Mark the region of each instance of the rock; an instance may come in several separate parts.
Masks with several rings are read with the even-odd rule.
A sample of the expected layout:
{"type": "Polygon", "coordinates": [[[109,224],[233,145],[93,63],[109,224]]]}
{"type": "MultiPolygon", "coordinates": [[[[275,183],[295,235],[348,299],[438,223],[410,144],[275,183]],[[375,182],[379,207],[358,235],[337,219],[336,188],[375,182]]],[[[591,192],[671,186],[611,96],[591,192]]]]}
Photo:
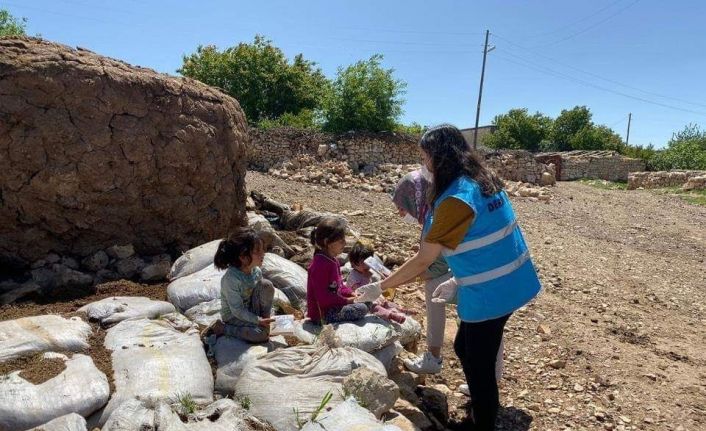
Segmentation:
{"type": "Polygon", "coordinates": [[[61,262],[61,264],[69,268],[74,269],[78,269],[79,266],[77,261],[75,259],[68,257],[62,257],[61,262]]]}
{"type": "Polygon", "coordinates": [[[31,281],[27,281],[21,285],[17,285],[17,287],[0,295],[0,305],[10,304],[21,298],[31,294],[39,292],[42,290],[41,286],[31,281]]]}
{"type": "Polygon", "coordinates": [[[100,270],[96,272],[96,277],[95,281],[97,284],[100,283],[107,281],[111,281],[118,280],[120,277],[116,272],[105,269],[100,270]]]}
{"type": "Polygon", "coordinates": [[[0,38],[0,99],[2,131],[0,135],[0,178],[3,204],[0,208],[0,260],[28,264],[53,251],[60,254],[85,257],[112,245],[132,242],[137,252],[144,255],[157,253],[172,245],[186,248],[223,235],[244,220],[246,152],[249,140],[247,122],[236,100],[217,89],[191,79],[171,76],[81,50],[40,39],[25,37],[0,38]]]}
{"type": "Polygon", "coordinates": [[[550,186],[555,184],[556,180],[553,174],[549,172],[543,172],[541,176],[540,181],[540,185],[545,186],[550,186]]]}
{"type": "Polygon", "coordinates": [[[433,416],[443,424],[447,423],[449,418],[447,394],[434,387],[421,386],[417,388],[417,393],[420,398],[423,411],[424,411],[433,416]]]}
{"type": "Polygon", "coordinates": [[[552,368],[557,369],[562,369],[566,367],[566,361],[562,360],[552,360],[549,364],[552,368]]]}
{"type": "MultiPolygon", "coordinates": [[[[132,256],[127,258],[119,260],[116,264],[115,267],[117,274],[122,277],[127,279],[131,278],[139,272],[144,268],[144,262],[138,256],[132,256]]],[[[167,269],[167,274],[169,271],[167,269]]]]}
{"type": "Polygon", "coordinates": [[[31,263],[33,264],[29,267],[32,269],[37,269],[42,267],[46,265],[47,263],[47,261],[43,259],[41,259],[31,263]]]}
{"type": "Polygon", "coordinates": [[[40,268],[31,271],[32,280],[42,288],[46,288],[54,286],[56,275],[51,269],[45,268],[40,268]]]}
{"type": "Polygon", "coordinates": [[[79,288],[88,287],[93,284],[93,276],[64,266],[61,266],[56,273],[56,286],[60,287],[79,288]]]}
{"type": "Polygon", "coordinates": [[[60,256],[54,253],[49,253],[45,258],[48,264],[52,264],[57,263],[60,261],[60,256]]]}
{"type": "Polygon", "coordinates": [[[577,392],[582,392],[584,391],[584,387],[578,383],[576,383],[573,388],[574,391],[577,392]]]}
{"type": "Polygon", "coordinates": [[[537,331],[539,334],[546,335],[551,335],[551,331],[550,327],[544,324],[539,324],[537,327],[537,331]]]}
{"type": "Polygon", "coordinates": [[[322,144],[317,147],[317,155],[321,157],[323,157],[328,151],[328,147],[326,144],[322,144]]]}
{"type": "Polygon", "coordinates": [[[415,425],[415,426],[424,431],[433,429],[433,424],[420,409],[404,399],[398,399],[394,406],[394,410],[406,418],[415,425]]]}
{"type": "Polygon", "coordinates": [[[398,427],[402,431],[420,431],[422,430],[409,419],[400,413],[394,410],[392,410],[386,415],[387,419],[384,424],[392,425],[398,427]]]}
{"type": "Polygon", "coordinates": [[[422,383],[422,378],[416,374],[405,370],[390,374],[390,379],[394,381],[397,384],[400,391],[400,395],[405,399],[414,403],[418,402],[418,397],[416,393],[416,387],[422,383]]]}
{"type": "Polygon", "coordinates": [[[86,258],[82,261],[82,265],[87,269],[92,272],[96,272],[102,269],[106,268],[110,260],[108,255],[105,251],[101,250],[86,258]]]}
{"type": "Polygon", "coordinates": [[[171,268],[171,263],[167,260],[163,260],[163,261],[156,263],[151,264],[144,267],[141,272],[141,277],[140,277],[142,281],[158,281],[165,280],[171,268]]]}
{"type": "Polygon", "coordinates": [[[106,250],[108,255],[113,258],[118,259],[125,259],[134,255],[135,253],[134,247],[131,243],[126,245],[114,245],[110,247],[106,250]]]}
{"type": "Polygon", "coordinates": [[[397,385],[391,380],[373,371],[361,367],[356,369],[348,376],[343,381],[343,391],[346,396],[351,395],[362,405],[372,412],[379,419],[386,412],[392,408],[399,397],[400,391],[397,385]]]}

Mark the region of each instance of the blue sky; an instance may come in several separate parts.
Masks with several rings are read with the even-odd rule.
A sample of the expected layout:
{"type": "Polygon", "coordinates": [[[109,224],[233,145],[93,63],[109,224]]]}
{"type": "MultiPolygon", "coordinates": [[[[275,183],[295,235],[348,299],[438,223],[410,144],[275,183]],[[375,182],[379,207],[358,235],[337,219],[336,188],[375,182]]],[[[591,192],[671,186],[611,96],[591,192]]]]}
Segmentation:
{"type": "Polygon", "coordinates": [[[474,122],[485,29],[489,29],[495,50],[489,53],[480,124],[489,124],[494,116],[517,106],[553,116],[576,105],[587,105],[594,114],[594,121],[610,126],[624,137],[629,111],[633,114],[630,143],[663,146],[674,132],[692,121],[706,128],[706,2],[693,0],[667,2],[658,0],[534,1],[334,1],[287,1],[85,0],[0,0],[0,7],[28,20],[28,32],[60,43],[88,48],[98,53],[175,75],[183,55],[193,52],[199,44],[214,44],[221,48],[252,41],[254,34],[266,35],[291,58],[298,53],[318,63],[327,76],[334,76],[337,68],[378,53],[385,55],[384,66],[396,69],[396,76],[408,83],[403,121],[432,125],[445,121],[469,128],[474,122]]]}

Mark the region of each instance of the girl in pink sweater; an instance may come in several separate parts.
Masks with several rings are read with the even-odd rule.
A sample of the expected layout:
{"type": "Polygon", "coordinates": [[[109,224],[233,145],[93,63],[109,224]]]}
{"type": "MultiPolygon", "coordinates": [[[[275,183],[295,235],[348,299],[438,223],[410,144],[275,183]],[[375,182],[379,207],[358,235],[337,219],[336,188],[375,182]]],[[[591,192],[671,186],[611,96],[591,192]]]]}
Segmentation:
{"type": "Polygon", "coordinates": [[[307,316],[316,323],[332,323],[362,319],[368,312],[368,307],[363,303],[354,303],[354,297],[344,297],[338,292],[347,290],[340,271],[340,266],[336,258],[343,250],[345,243],[346,221],[335,217],[325,217],[317,226],[311,234],[311,241],[315,248],[314,257],[308,269],[307,294],[307,316]]]}

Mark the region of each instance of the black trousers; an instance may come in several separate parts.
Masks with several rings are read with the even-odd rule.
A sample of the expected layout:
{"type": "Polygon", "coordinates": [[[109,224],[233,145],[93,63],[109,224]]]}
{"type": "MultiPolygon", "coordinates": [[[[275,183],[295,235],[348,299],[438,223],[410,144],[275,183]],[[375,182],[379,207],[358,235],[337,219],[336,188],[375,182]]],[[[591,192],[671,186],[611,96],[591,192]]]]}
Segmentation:
{"type": "Polygon", "coordinates": [[[475,323],[461,322],[454,344],[454,349],[460,360],[469,387],[476,429],[480,431],[494,431],[499,405],[499,395],[495,372],[496,358],[503,334],[504,327],[511,314],[499,318],[475,323]]]}

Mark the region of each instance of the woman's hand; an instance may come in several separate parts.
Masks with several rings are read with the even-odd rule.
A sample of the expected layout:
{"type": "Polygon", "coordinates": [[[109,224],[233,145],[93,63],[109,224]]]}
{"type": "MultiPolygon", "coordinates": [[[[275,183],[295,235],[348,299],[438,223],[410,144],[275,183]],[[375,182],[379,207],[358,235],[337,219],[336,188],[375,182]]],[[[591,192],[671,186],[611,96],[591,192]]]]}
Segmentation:
{"type": "Polygon", "coordinates": [[[372,302],[382,295],[381,282],[374,282],[369,284],[359,287],[356,292],[355,302],[372,302]]]}
{"type": "Polygon", "coordinates": [[[457,284],[456,279],[453,277],[448,280],[440,284],[433,292],[431,301],[435,303],[447,303],[451,301],[455,298],[457,290],[457,284]]]}

